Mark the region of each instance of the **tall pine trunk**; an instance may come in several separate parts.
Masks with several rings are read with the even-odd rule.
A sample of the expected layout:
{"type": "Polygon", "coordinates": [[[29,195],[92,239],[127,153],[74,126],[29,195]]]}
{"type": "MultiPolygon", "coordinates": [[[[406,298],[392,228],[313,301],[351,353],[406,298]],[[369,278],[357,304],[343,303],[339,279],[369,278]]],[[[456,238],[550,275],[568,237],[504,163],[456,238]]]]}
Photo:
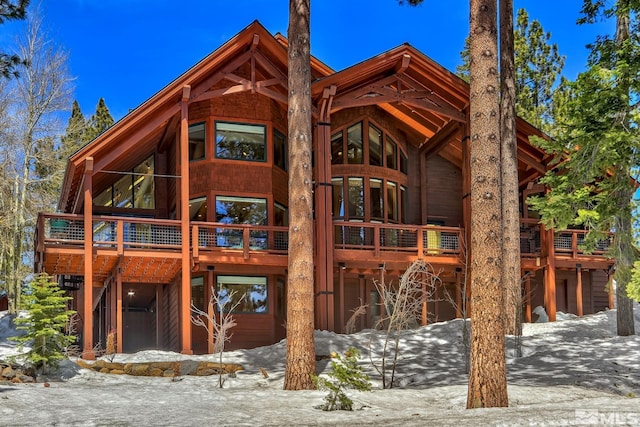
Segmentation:
{"type": "Polygon", "coordinates": [[[467,408],[508,406],[506,381],[504,322],[504,303],[502,283],[502,237],[500,171],[500,117],[497,39],[497,0],[470,0],[470,138],[471,198],[471,292],[472,302],[471,319],[472,331],[467,408]]]}
{"type": "Polygon", "coordinates": [[[289,238],[287,309],[287,348],[284,387],[287,390],[314,389],[311,374],[315,374],[313,248],[313,229],[312,206],[313,200],[311,104],[310,83],[311,79],[310,62],[310,0],[289,0],[288,55],[288,125],[289,169],[289,213],[290,217],[289,238]]]}
{"type": "MultiPolygon", "coordinates": [[[[633,240],[633,231],[632,208],[634,189],[630,182],[631,171],[630,159],[624,164],[617,164],[614,175],[619,193],[616,198],[618,202],[618,214],[615,219],[615,226],[616,234],[614,241],[616,252],[616,270],[614,277],[616,284],[617,332],[619,336],[635,335],[635,329],[633,307],[633,302],[627,295],[626,289],[631,277],[631,271],[635,258],[633,240]]],[[[630,35],[630,7],[629,0],[618,0],[616,20],[616,44],[621,51],[625,50],[623,45],[628,42],[630,35]]],[[[629,73],[625,69],[621,73],[620,79],[623,93],[631,96],[631,85],[629,73]]],[[[630,125],[628,118],[632,111],[632,107],[628,104],[634,101],[630,98],[627,103],[627,109],[624,113],[625,121],[624,126],[628,129],[630,125]]],[[[616,67],[623,61],[619,58],[616,67]]]]}
{"type": "Polygon", "coordinates": [[[514,57],[513,0],[499,0],[500,8],[500,77],[501,143],[502,194],[503,247],[502,251],[504,296],[505,306],[505,334],[519,335],[521,327],[520,315],[521,295],[520,227],[519,202],[519,183],[518,176],[515,101],[516,94],[514,72],[515,68],[514,57]]]}

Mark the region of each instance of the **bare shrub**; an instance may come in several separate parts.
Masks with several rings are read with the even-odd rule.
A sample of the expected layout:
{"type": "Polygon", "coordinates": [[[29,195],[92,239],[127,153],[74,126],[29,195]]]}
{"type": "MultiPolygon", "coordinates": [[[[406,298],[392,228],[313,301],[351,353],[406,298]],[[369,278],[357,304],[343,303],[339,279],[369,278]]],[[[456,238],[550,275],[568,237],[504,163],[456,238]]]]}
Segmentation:
{"type": "MultiPolygon", "coordinates": [[[[206,330],[209,342],[213,343],[213,353],[219,353],[219,362],[222,366],[223,355],[225,344],[230,341],[232,335],[229,330],[237,325],[232,313],[240,304],[244,302],[244,297],[234,302],[235,291],[230,291],[226,295],[222,296],[212,288],[208,306],[208,312],[203,311],[192,304],[191,307],[192,312],[191,321],[194,325],[201,326],[206,330]]],[[[219,378],[219,388],[223,387],[223,376],[224,369],[220,369],[219,378]]]]}
{"type": "Polygon", "coordinates": [[[352,310],[351,310],[353,314],[350,316],[345,325],[345,334],[353,334],[356,330],[356,323],[360,317],[366,315],[368,306],[368,304],[361,304],[352,310]]]}
{"type": "Polygon", "coordinates": [[[383,388],[393,388],[400,349],[401,338],[410,330],[419,326],[424,304],[434,299],[437,287],[441,282],[439,275],[434,272],[430,264],[422,260],[416,260],[409,267],[402,276],[398,286],[394,288],[391,283],[373,281],[380,296],[380,303],[383,313],[376,325],[376,329],[384,330],[384,340],[381,351],[380,360],[374,361],[370,351],[371,362],[376,370],[382,377],[383,388]]]}

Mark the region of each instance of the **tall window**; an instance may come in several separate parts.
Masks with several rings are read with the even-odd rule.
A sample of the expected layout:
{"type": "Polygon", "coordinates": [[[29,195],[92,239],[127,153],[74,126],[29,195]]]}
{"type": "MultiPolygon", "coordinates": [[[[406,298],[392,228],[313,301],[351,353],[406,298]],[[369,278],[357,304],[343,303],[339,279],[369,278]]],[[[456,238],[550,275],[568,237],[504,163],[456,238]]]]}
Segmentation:
{"type": "Polygon", "coordinates": [[[386,166],[391,169],[397,169],[397,145],[392,139],[387,136],[386,141],[386,166]]]}
{"type": "Polygon", "coordinates": [[[364,195],[363,178],[349,177],[348,180],[349,186],[348,190],[349,200],[349,219],[364,219],[364,195]]]}
{"type": "Polygon", "coordinates": [[[351,126],[347,130],[347,155],[349,164],[363,164],[364,159],[363,152],[363,144],[362,121],[351,126]]]}
{"type": "Polygon", "coordinates": [[[371,124],[369,124],[369,164],[373,166],[382,166],[382,131],[377,128],[371,124]]]}
{"type": "Polygon", "coordinates": [[[375,179],[371,178],[370,181],[370,215],[372,220],[382,221],[384,218],[384,198],[383,183],[381,179],[375,179]]]}
{"type": "Polygon", "coordinates": [[[344,157],[343,136],[342,131],[338,131],[340,132],[334,133],[331,137],[331,164],[344,164],[344,157]]]}
{"type": "Polygon", "coordinates": [[[197,160],[205,159],[206,137],[205,122],[193,124],[189,126],[189,161],[197,160]]]}
{"type": "Polygon", "coordinates": [[[94,205],[99,206],[123,208],[150,209],[155,209],[154,159],[153,155],[132,169],[127,171],[122,172],[123,176],[96,196],[93,201],[94,205]]]}
{"type": "Polygon", "coordinates": [[[274,164],[284,171],[287,171],[287,139],[280,131],[274,130],[273,134],[274,156],[274,164]]]}
{"type": "Polygon", "coordinates": [[[265,137],[266,127],[262,125],[242,124],[238,123],[216,122],[216,158],[252,161],[266,161],[266,139],[265,137]]]}
{"type": "Polygon", "coordinates": [[[398,215],[397,192],[397,184],[391,181],[387,181],[387,217],[388,221],[393,222],[398,222],[398,215]]]}
{"type": "Polygon", "coordinates": [[[407,157],[403,151],[401,149],[400,151],[400,171],[405,174],[408,174],[408,161],[407,157]]]}
{"type": "Polygon", "coordinates": [[[191,302],[193,306],[202,311],[206,312],[205,295],[204,280],[204,276],[197,276],[191,278],[191,302]]]}
{"type": "Polygon", "coordinates": [[[345,215],[344,196],[343,190],[344,186],[344,182],[343,178],[332,178],[332,214],[334,219],[343,219],[345,215]]]}
{"type": "MultiPolygon", "coordinates": [[[[222,305],[226,304],[227,310],[235,305],[234,313],[240,313],[244,314],[255,313],[267,313],[268,309],[267,290],[267,277],[235,276],[219,275],[217,278],[217,287],[219,299],[222,305]]],[[[220,310],[220,305],[217,310],[220,310]]]]}

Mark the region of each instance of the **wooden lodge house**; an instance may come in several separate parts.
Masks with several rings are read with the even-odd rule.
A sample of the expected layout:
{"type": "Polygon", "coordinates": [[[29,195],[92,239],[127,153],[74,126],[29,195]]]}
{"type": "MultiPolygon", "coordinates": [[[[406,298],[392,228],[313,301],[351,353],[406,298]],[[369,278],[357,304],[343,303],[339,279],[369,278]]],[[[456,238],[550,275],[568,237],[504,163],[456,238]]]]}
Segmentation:
{"type": "MultiPolygon", "coordinates": [[[[230,348],[246,348],[275,343],[285,337],[288,226],[287,121],[287,39],[273,35],[255,21],[69,158],[57,212],[39,214],[35,239],[35,270],[58,276],[61,286],[70,291],[82,320],[81,333],[85,358],[110,330],[116,331],[118,353],[153,348],[179,351],[187,354],[213,352],[203,329],[191,325],[191,303],[205,311],[212,289],[245,297],[238,307],[230,348]]],[[[379,315],[374,280],[396,280],[414,259],[425,259],[441,274],[442,286],[460,298],[465,260],[464,250],[470,224],[468,123],[469,89],[467,83],[406,43],[338,72],[312,57],[315,237],[316,328],[342,332],[351,311],[362,302],[369,304],[369,312],[356,323],[359,328],[371,327],[379,315]]],[[[591,255],[581,251],[582,230],[545,230],[527,206],[526,197],[544,189],[535,182],[547,169],[551,157],[529,143],[527,137],[541,133],[523,120],[517,122],[523,283],[526,321],[532,321],[532,308],[542,304],[553,321],[557,310],[583,315],[612,306],[606,288],[612,260],[605,258],[606,241],[591,255]]],[[[461,316],[447,301],[428,302],[428,323],[461,316]]]]}

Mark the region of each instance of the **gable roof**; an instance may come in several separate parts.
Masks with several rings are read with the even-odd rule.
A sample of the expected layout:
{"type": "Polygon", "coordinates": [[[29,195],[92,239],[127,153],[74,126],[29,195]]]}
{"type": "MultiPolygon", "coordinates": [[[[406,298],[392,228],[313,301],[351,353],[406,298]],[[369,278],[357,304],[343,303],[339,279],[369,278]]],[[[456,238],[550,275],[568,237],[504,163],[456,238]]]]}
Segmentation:
{"type": "MultiPolygon", "coordinates": [[[[271,35],[258,21],[254,21],[225,43],[129,113],[97,138],[70,157],[65,174],[58,209],[67,212],[77,212],[82,202],[80,197],[86,157],[94,157],[94,171],[107,170],[124,156],[132,162],[139,161],[161,141],[171,139],[178,123],[184,86],[190,86],[190,103],[230,93],[252,90],[270,97],[283,105],[287,104],[287,39],[280,34],[271,35]],[[252,81],[241,77],[233,72],[249,61],[252,67],[252,81]]],[[[331,101],[325,104],[331,112],[356,106],[376,105],[412,129],[420,138],[416,143],[428,156],[438,154],[461,167],[463,131],[469,102],[469,87],[467,83],[410,45],[404,44],[337,72],[312,56],[312,94],[314,105],[319,105],[331,93],[331,101]]],[[[527,142],[530,134],[543,134],[519,118],[517,126],[519,168],[527,181],[545,172],[549,156],[527,142]]]]}

